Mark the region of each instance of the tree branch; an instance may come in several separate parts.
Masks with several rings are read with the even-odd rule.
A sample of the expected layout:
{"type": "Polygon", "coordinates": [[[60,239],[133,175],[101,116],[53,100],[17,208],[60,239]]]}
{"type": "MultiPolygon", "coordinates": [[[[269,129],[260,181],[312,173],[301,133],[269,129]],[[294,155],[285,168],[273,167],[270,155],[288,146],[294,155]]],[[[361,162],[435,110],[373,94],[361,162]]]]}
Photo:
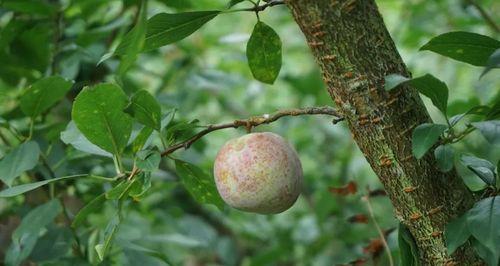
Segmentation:
{"type": "Polygon", "coordinates": [[[312,115],[326,115],[335,116],[333,123],[335,124],[343,120],[343,119],[336,109],[327,106],[323,107],[311,107],[300,109],[296,109],[282,110],[270,115],[268,113],[261,116],[255,116],[248,119],[240,120],[236,120],[230,123],[209,125],[203,130],[186,140],[178,143],[166,148],[161,155],[166,156],[181,148],[187,149],[195,142],[211,132],[223,129],[245,127],[249,132],[254,127],[264,124],[269,124],[283,117],[289,116],[312,115]]]}
{"type": "Polygon", "coordinates": [[[266,8],[279,5],[283,5],[286,3],[282,0],[270,0],[269,2],[268,0],[265,4],[261,5],[257,5],[253,7],[249,8],[239,9],[233,10],[236,11],[242,11],[259,12],[264,11],[266,8]]]}
{"type": "Polygon", "coordinates": [[[476,8],[482,17],[489,26],[497,33],[499,33],[500,32],[500,28],[493,19],[484,9],[484,8],[475,1],[473,0],[467,0],[468,3],[476,8]]]}

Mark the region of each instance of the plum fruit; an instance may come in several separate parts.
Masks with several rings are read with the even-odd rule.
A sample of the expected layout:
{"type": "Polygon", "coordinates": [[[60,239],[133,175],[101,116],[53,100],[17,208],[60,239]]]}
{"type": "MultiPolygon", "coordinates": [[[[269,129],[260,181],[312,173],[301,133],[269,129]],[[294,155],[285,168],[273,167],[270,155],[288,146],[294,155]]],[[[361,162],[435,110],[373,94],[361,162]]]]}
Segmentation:
{"type": "Polygon", "coordinates": [[[283,212],[291,207],[297,199],[301,191],[303,176],[301,163],[295,150],[279,135],[268,132],[261,133],[251,133],[235,139],[229,140],[218,153],[214,165],[215,182],[219,193],[227,204],[239,210],[264,214],[271,214],[283,212]]]}

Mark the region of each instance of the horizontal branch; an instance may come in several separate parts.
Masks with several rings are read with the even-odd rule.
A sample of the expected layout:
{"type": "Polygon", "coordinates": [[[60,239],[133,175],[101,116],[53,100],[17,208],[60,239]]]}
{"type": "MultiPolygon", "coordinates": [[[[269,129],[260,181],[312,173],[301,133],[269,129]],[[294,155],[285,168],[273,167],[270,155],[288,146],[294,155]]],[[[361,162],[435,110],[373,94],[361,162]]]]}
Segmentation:
{"type": "Polygon", "coordinates": [[[244,11],[259,12],[264,11],[266,8],[279,5],[283,5],[286,3],[282,0],[271,0],[262,5],[257,5],[253,7],[249,8],[239,9],[233,10],[236,11],[244,11]]]}
{"type": "Polygon", "coordinates": [[[265,114],[260,116],[256,116],[242,120],[236,120],[230,123],[209,125],[204,129],[188,139],[166,148],[161,155],[166,156],[181,148],[187,149],[195,142],[211,132],[223,129],[245,127],[249,133],[252,128],[264,124],[269,124],[283,117],[289,116],[312,115],[328,115],[336,117],[333,121],[334,125],[344,119],[340,115],[335,108],[324,106],[326,107],[311,107],[299,109],[294,109],[282,110],[272,114],[265,114]]]}

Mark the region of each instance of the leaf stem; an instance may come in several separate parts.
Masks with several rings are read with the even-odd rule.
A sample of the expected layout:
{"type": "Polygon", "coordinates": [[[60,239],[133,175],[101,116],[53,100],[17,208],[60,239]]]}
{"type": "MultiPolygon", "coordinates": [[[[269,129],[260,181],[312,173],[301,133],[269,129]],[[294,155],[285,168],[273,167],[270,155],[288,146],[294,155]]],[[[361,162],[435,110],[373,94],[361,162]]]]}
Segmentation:
{"type": "Polygon", "coordinates": [[[123,172],[123,167],[120,156],[118,155],[113,155],[113,160],[115,167],[115,169],[118,175],[121,175],[123,172]]]}
{"type": "Polygon", "coordinates": [[[31,140],[31,139],[33,135],[34,127],[34,119],[32,118],[30,118],[29,131],[28,137],[24,140],[27,141],[31,140]]]}
{"type": "Polygon", "coordinates": [[[464,138],[476,129],[476,128],[472,126],[469,124],[468,126],[467,124],[467,129],[462,132],[456,136],[449,142],[454,143],[455,143],[463,139],[464,138]]]}
{"type": "Polygon", "coordinates": [[[101,181],[111,182],[115,181],[121,177],[124,175],[118,175],[114,177],[110,178],[109,177],[105,177],[89,174],[88,173],[88,178],[89,178],[101,181]]]}
{"type": "MultiPolygon", "coordinates": [[[[82,251],[81,248],[82,247],[81,242],[77,233],[75,229],[71,226],[69,226],[70,229],[76,244],[76,246],[73,246],[73,248],[80,257],[85,259],[85,256],[82,251]]],[[[63,213],[68,225],[71,225],[72,221],[70,217],[69,216],[68,211],[63,199],[61,199],[59,200],[63,209],[63,213]]]]}
{"type": "Polygon", "coordinates": [[[238,9],[226,10],[225,10],[220,13],[225,13],[244,12],[254,12],[258,13],[262,11],[263,11],[269,7],[280,5],[285,5],[285,2],[282,0],[271,0],[264,4],[260,5],[259,4],[260,1],[257,2],[251,1],[254,5],[254,7],[238,9]]]}
{"type": "Polygon", "coordinates": [[[163,149],[167,149],[168,147],[163,135],[162,135],[160,131],[157,132],[160,134],[158,134],[162,144],[163,149]]]}
{"type": "Polygon", "coordinates": [[[55,198],[55,184],[53,183],[49,183],[49,190],[50,198],[53,199],[55,198]]]}
{"type": "MultiPolygon", "coordinates": [[[[47,170],[52,178],[56,178],[56,175],[49,163],[48,159],[45,154],[46,153],[41,152],[40,155],[41,160],[43,165],[47,170]]],[[[53,183],[49,183],[49,195],[52,200],[55,196],[55,184],[53,183]]]]}

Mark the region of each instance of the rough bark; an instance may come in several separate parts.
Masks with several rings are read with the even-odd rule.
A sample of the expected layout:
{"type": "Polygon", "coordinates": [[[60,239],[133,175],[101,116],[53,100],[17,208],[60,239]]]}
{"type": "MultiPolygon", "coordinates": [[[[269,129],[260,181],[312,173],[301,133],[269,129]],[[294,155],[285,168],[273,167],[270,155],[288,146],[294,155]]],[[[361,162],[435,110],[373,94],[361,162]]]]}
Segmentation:
{"type": "Polygon", "coordinates": [[[384,186],[393,204],[396,217],[407,226],[414,237],[419,248],[419,255],[423,265],[474,265],[480,263],[470,247],[465,247],[448,257],[443,237],[444,226],[452,218],[462,213],[473,204],[473,197],[455,172],[444,174],[437,170],[436,164],[431,152],[419,161],[412,156],[411,133],[417,125],[431,121],[416,89],[405,86],[387,93],[383,88],[385,75],[396,73],[406,76],[410,75],[397,50],[388,32],[373,0],[286,0],[312,51],[323,72],[323,77],[332,98],[346,120],[354,139],[384,186]]]}

